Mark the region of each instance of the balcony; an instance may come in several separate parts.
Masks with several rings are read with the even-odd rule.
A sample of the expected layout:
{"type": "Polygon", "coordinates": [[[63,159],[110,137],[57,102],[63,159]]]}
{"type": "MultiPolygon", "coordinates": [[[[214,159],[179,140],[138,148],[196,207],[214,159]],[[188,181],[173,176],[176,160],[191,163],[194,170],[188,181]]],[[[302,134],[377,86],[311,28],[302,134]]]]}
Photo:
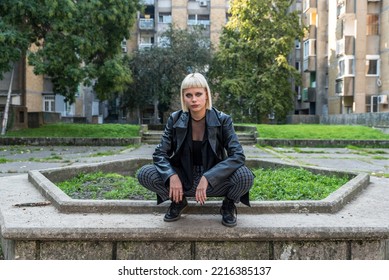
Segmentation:
{"type": "Polygon", "coordinates": [[[309,25],[307,37],[307,39],[316,39],[317,33],[317,29],[316,25],[309,25]]]}
{"type": "Polygon", "coordinates": [[[308,13],[316,12],[317,6],[317,0],[303,0],[303,13],[309,14],[308,13]]]}
{"type": "Polygon", "coordinates": [[[154,45],[151,43],[142,43],[138,44],[138,46],[139,50],[149,49],[154,45]]]}
{"type": "Polygon", "coordinates": [[[340,96],[354,96],[354,77],[344,77],[341,79],[336,81],[336,93],[340,96]]]}
{"type": "Polygon", "coordinates": [[[354,55],[355,49],[355,40],[354,36],[344,36],[343,38],[337,41],[336,46],[336,54],[337,56],[348,55],[354,55]]]}
{"type": "Polygon", "coordinates": [[[312,87],[309,87],[308,90],[308,101],[311,102],[316,102],[316,88],[312,87]]]}
{"type": "Polygon", "coordinates": [[[352,17],[355,18],[355,14],[356,10],[355,9],[355,0],[338,0],[337,11],[337,16],[340,18],[348,18],[352,17]]]}
{"type": "Polygon", "coordinates": [[[310,87],[308,88],[304,88],[302,94],[302,99],[301,97],[302,102],[316,102],[316,88],[314,87],[310,87]]]}
{"type": "Polygon", "coordinates": [[[140,18],[139,21],[139,29],[144,30],[153,30],[154,28],[154,19],[150,19],[140,18]]]}
{"type": "Polygon", "coordinates": [[[209,26],[210,24],[210,20],[200,20],[192,19],[188,19],[187,24],[188,26],[192,25],[196,25],[209,26]]]}
{"type": "Polygon", "coordinates": [[[306,72],[315,72],[316,70],[316,56],[310,56],[306,58],[305,58],[303,62],[303,71],[306,72]]]}

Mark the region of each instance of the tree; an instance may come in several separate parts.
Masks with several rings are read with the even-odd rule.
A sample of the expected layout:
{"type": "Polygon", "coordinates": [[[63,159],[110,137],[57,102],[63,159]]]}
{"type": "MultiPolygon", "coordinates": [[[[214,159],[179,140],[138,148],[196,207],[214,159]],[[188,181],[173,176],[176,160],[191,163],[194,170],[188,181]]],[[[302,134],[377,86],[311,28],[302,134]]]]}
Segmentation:
{"type": "Polygon", "coordinates": [[[297,13],[288,11],[293,0],[242,0],[240,1],[231,1],[231,16],[221,35],[219,50],[216,54],[212,64],[210,74],[214,89],[219,93],[218,105],[221,109],[230,111],[235,114],[234,119],[241,121],[259,121],[270,114],[274,114],[281,121],[292,108],[294,93],[290,83],[292,79],[299,80],[299,74],[294,67],[288,64],[287,58],[293,48],[295,39],[303,36],[303,29],[300,25],[297,13]]]}
{"type": "Polygon", "coordinates": [[[68,0],[1,0],[0,5],[0,50],[1,54],[0,63],[0,76],[11,69],[10,62],[17,61],[22,55],[27,54],[29,64],[33,66],[35,74],[45,74],[51,77],[54,92],[61,94],[69,101],[73,101],[79,84],[93,85],[99,97],[104,98],[112,93],[126,89],[131,80],[131,75],[127,64],[122,60],[120,44],[123,39],[129,37],[129,31],[135,20],[136,12],[139,8],[138,1],[126,0],[80,0],[76,1],[68,0]]]}
{"type": "MultiPolygon", "coordinates": [[[[179,88],[182,80],[188,73],[197,71],[205,74],[208,66],[211,60],[211,48],[209,40],[203,36],[201,30],[195,29],[191,31],[176,29],[172,26],[171,28],[162,34],[160,44],[149,49],[141,50],[134,53],[129,64],[133,74],[133,84],[123,96],[124,105],[131,109],[138,108],[142,109],[150,105],[150,101],[154,103],[155,107],[155,112],[163,113],[169,110],[172,101],[179,98],[179,88]]],[[[156,114],[154,122],[159,117],[156,114]]]]}

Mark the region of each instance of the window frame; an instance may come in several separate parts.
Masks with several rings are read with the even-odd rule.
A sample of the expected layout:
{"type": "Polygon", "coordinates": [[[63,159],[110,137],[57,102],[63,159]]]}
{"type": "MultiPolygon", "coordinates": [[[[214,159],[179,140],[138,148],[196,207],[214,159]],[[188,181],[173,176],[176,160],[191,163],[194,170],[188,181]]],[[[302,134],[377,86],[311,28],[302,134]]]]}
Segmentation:
{"type": "Polygon", "coordinates": [[[337,78],[350,77],[355,77],[355,57],[352,55],[348,55],[346,56],[342,56],[342,57],[338,59],[337,65],[338,69],[338,73],[337,78]],[[344,62],[343,65],[343,74],[342,72],[341,63],[344,62]],[[350,65],[350,60],[351,61],[353,62],[350,65]],[[350,70],[350,66],[351,65],[351,68],[350,70]]]}
{"type": "Polygon", "coordinates": [[[380,56],[378,55],[366,55],[365,71],[365,75],[368,77],[379,77],[380,75],[380,56]],[[368,73],[370,69],[370,61],[376,61],[375,72],[377,73],[371,74],[368,73]]]}
{"type": "Polygon", "coordinates": [[[371,13],[372,14],[367,14],[366,19],[366,34],[367,36],[372,35],[379,35],[380,33],[380,16],[379,14],[371,13]]]}

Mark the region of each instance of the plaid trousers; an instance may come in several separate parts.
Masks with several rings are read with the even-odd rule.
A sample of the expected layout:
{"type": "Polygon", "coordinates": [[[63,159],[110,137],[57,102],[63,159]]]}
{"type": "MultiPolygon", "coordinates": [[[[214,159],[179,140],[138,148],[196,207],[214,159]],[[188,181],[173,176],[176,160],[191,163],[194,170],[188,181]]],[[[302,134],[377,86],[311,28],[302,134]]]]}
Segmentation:
{"type": "MultiPolygon", "coordinates": [[[[207,197],[220,197],[224,196],[230,199],[234,200],[235,204],[239,202],[242,196],[248,193],[253,184],[254,176],[250,169],[245,166],[243,166],[238,169],[225,181],[215,186],[208,185],[207,192],[207,197]]],[[[169,186],[166,187],[154,164],[150,164],[142,167],[138,173],[138,180],[141,185],[153,192],[154,192],[164,201],[169,200],[169,186]]],[[[193,176],[194,180],[192,188],[189,190],[184,190],[184,195],[187,197],[194,197],[197,186],[203,174],[203,166],[193,166],[193,176]]]]}

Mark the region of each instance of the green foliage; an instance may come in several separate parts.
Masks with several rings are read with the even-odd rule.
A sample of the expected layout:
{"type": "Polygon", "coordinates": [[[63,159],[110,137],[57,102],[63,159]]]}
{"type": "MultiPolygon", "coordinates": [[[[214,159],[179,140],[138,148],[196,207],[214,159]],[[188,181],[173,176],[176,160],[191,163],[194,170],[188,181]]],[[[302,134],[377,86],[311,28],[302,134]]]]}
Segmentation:
{"type": "Polygon", "coordinates": [[[98,0],[91,1],[85,0],[78,1],[40,0],[1,0],[0,5],[0,50],[2,55],[0,61],[0,74],[10,70],[9,63],[18,60],[22,55],[27,53],[29,62],[34,68],[35,74],[45,74],[51,77],[53,84],[54,92],[62,94],[67,100],[72,101],[80,83],[84,83],[88,85],[94,84],[98,93],[103,97],[124,90],[131,80],[130,72],[127,66],[118,56],[121,52],[120,44],[123,38],[129,38],[131,27],[135,21],[135,16],[139,6],[138,1],[124,0],[112,0],[108,1],[98,0]]]}
{"type": "Polygon", "coordinates": [[[110,173],[96,172],[94,173],[82,173],[69,180],[57,183],[57,186],[72,198],[85,199],[142,199],[146,200],[155,198],[155,194],[143,188],[133,176],[125,176],[115,173],[110,173]]]}
{"type": "MultiPolygon", "coordinates": [[[[252,200],[319,200],[324,198],[344,184],[348,181],[348,177],[342,177],[318,175],[301,168],[281,168],[279,169],[257,169],[253,171],[256,176],[253,186],[250,192],[250,196],[252,200]]],[[[142,186],[138,182],[133,176],[125,176],[115,173],[110,173],[96,172],[94,173],[82,173],[71,179],[63,182],[57,183],[57,186],[72,198],[91,199],[140,199],[146,200],[155,198],[155,194],[147,190],[142,186]]]]}
{"type": "Polygon", "coordinates": [[[389,139],[389,135],[370,127],[353,125],[346,126],[344,125],[332,125],[310,124],[303,124],[299,125],[256,125],[258,133],[260,138],[275,139],[337,139],[360,140],[385,139],[389,139]]]}
{"type": "MultiPolygon", "coordinates": [[[[22,33],[9,23],[6,23],[0,15],[0,76],[0,80],[3,79],[3,73],[11,71],[13,66],[11,62],[16,62],[20,59],[22,54],[22,50],[26,50],[29,44],[27,38],[24,38],[22,33]]],[[[1,3],[0,5],[0,11],[1,9],[1,3]]]]}
{"type": "Polygon", "coordinates": [[[47,124],[37,128],[28,129],[24,129],[16,131],[10,131],[7,136],[12,137],[78,137],[101,138],[122,138],[139,137],[139,126],[135,125],[111,124],[74,124],[58,123],[56,124],[47,124]]]}
{"type": "Polygon", "coordinates": [[[198,71],[204,73],[206,64],[207,66],[211,59],[211,53],[209,39],[204,38],[200,30],[195,29],[191,31],[176,29],[171,25],[171,28],[162,34],[163,41],[157,46],[135,52],[131,58],[130,65],[133,75],[133,84],[125,93],[123,97],[124,104],[130,108],[134,108],[138,107],[141,109],[151,104],[155,101],[159,101],[159,110],[163,112],[167,111],[173,96],[179,97],[179,89],[182,79],[190,72],[198,71]]]}
{"type": "Polygon", "coordinates": [[[1,157],[0,160],[0,164],[6,163],[10,161],[6,158],[1,157]]]}
{"type": "Polygon", "coordinates": [[[297,13],[287,12],[292,1],[286,0],[244,0],[240,1],[231,1],[231,17],[224,29],[220,39],[220,49],[216,54],[211,67],[210,74],[214,89],[219,93],[217,106],[223,110],[231,112],[235,120],[242,122],[246,121],[259,122],[270,114],[274,113],[277,119],[282,120],[292,108],[294,95],[291,85],[292,80],[299,82],[299,74],[294,67],[288,64],[287,58],[294,46],[295,39],[303,36],[303,29],[300,25],[297,13]]]}
{"type": "Polygon", "coordinates": [[[319,200],[323,199],[347,182],[349,179],[346,177],[326,176],[322,175],[314,174],[308,170],[296,168],[282,168],[278,169],[257,169],[253,171],[256,177],[252,188],[250,192],[251,199],[256,200],[319,200]]]}

